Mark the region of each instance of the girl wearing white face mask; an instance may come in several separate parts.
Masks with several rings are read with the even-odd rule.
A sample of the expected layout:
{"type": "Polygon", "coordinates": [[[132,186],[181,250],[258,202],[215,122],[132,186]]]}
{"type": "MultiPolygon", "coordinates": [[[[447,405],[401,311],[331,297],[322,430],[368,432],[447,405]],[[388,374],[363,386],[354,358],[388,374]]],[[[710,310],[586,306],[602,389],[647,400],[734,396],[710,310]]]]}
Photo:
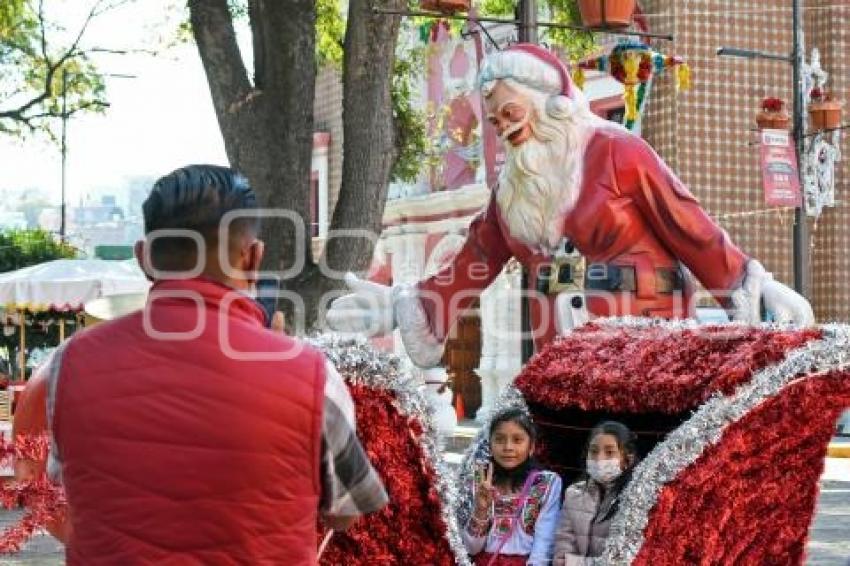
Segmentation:
{"type": "Polygon", "coordinates": [[[613,421],[607,421],[598,425],[591,431],[586,451],[586,477],[568,487],[565,493],[560,522],[556,536],[553,566],[576,566],[590,564],[593,558],[601,555],[607,538],[611,520],[618,508],[620,493],[630,478],[632,470],[637,462],[636,437],[624,424],[613,421]]]}

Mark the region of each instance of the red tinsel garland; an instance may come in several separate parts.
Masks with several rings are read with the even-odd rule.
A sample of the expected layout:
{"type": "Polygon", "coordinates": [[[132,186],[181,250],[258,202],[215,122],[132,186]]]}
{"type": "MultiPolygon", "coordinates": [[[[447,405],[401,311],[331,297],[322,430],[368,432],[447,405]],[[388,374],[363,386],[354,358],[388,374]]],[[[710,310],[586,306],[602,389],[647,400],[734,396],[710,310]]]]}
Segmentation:
{"type": "Polygon", "coordinates": [[[842,410],[850,405],[850,373],[835,372],[824,376],[806,377],[786,388],[780,395],[765,402],[739,421],[729,426],[718,444],[709,448],[674,480],[663,488],[644,533],[645,541],[634,565],[672,566],[686,564],[736,565],[741,564],[802,564],[805,543],[818,492],[818,480],[824,466],[825,449],[834,430],[835,423],[842,410]]]}
{"type": "MultiPolygon", "coordinates": [[[[321,559],[321,564],[346,566],[388,564],[433,566],[454,564],[454,557],[445,535],[446,527],[441,515],[441,500],[435,489],[435,472],[428,464],[419,439],[423,431],[421,423],[416,419],[403,416],[394,404],[394,395],[389,391],[361,385],[349,385],[350,391],[355,404],[358,436],[375,468],[380,475],[388,492],[390,503],[380,512],[368,515],[344,533],[335,533],[321,559]]],[[[319,540],[323,537],[324,528],[319,528],[319,540]]]]}
{"type": "Polygon", "coordinates": [[[727,394],[750,379],[754,372],[784,359],[789,351],[821,336],[820,330],[779,332],[740,326],[701,327],[695,330],[677,330],[661,327],[636,328],[591,324],[551,343],[528,363],[515,382],[527,401],[553,409],[572,407],[588,410],[641,413],[656,412],[674,414],[696,407],[717,392],[727,394]]]}
{"type": "MultiPolygon", "coordinates": [[[[0,554],[10,554],[18,552],[21,548],[33,535],[36,530],[45,527],[49,522],[62,520],[65,507],[65,498],[61,487],[54,485],[43,473],[35,478],[23,481],[13,481],[0,484],[0,504],[7,509],[13,509],[23,504],[28,510],[18,523],[6,528],[0,535],[0,554]]],[[[47,435],[20,435],[12,442],[0,437],[0,464],[7,465],[14,459],[42,461],[46,458],[48,446],[47,435]]]]}

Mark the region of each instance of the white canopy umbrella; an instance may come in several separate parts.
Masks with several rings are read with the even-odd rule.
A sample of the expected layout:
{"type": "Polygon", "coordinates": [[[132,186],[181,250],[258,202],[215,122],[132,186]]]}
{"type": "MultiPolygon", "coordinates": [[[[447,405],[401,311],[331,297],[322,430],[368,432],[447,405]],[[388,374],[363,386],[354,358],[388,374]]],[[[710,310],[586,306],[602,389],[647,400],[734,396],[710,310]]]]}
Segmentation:
{"type": "Polygon", "coordinates": [[[60,259],[6,273],[0,274],[0,304],[7,309],[23,309],[38,311],[49,309],[62,311],[81,309],[85,303],[102,297],[132,293],[145,293],[150,285],[134,259],[122,261],[93,259],[60,259]]]}

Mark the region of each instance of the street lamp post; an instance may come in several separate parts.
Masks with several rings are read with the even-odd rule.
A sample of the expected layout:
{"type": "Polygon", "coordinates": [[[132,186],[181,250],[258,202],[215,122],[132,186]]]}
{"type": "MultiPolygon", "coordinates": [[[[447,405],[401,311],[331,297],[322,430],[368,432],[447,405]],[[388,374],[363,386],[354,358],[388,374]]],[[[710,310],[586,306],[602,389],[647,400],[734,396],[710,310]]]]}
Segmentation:
{"type": "Polygon", "coordinates": [[[536,0],[520,0],[517,7],[519,24],[518,27],[518,38],[520,42],[527,43],[538,43],[537,4],[536,0]]]}
{"type": "MultiPolygon", "coordinates": [[[[790,55],[727,47],[722,47],[717,50],[717,56],[730,56],[751,59],[757,58],[781,61],[791,64],[793,75],[792,135],[794,139],[797,161],[800,165],[804,147],[805,134],[804,129],[804,96],[802,80],[803,62],[803,39],[801,9],[801,0],[793,0],[792,5],[793,46],[790,55]]],[[[805,209],[805,198],[801,198],[801,203],[795,210],[795,220],[793,228],[793,251],[794,287],[797,292],[808,298],[810,289],[809,278],[809,250],[807,245],[809,238],[805,209]]],[[[801,177],[801,186],[805,186],[801,177]]]]}
{"type": "MultiPolygon", "coordinates": [[[[793,120],[793,131],[798,168],[804,151],[805,134],[804,129],[804,99],[802,75],[803,67],[803,38],[801,10],[801,0],[793,0],[792,7],[793,37],[792,62],[794,89],[793,120]]],[[[794,282],[795,288],[799,293],[808,298],[810,293],[809,274],[809,248],[808,243],[809,237],[805,211],[805,198],[801,197],[801,205],[795,209],[795,220],[793,234],[794,264],[794,282]]],[[[801,178],[801,187],[805,186],[801,178]]]]}
{"type": "Polygon", "coordinates": [[[60,226],[59,233],[61,242],[65,242],[66,236],[66,161],[67,153],[66,136],[68,115],[67,110],[67,72],[63,67],[61,82],[62,103],[61,116],[62,123],[61,132],[61,194],[60,217],[60,226]]]}
{"type": "MultiPolygon", "coordinates": [[[[523,365],[533,356],[535,347],[531,326],[530,305],[530,277],[527,268],[523,266],[521,280],[522,289],[521,300],[521,361],[523,365]]],[[[525,43],[537,43],[538,39],[537,14],[537,5],[536,0],[520,0],[517,7],[518,33],[519,41],[525,43]]]]}
{"type": "MultiPolygon", "coordinates": [[[[65,242],[67,229],[66,220],[66,180],[67,144],[67,124],[68,120],[75,110],[69,112],[67,108],[68,72],[63,67],[61,78],[61,158],[61,189],[60,222],[59,234],[61,242],[65,242]]],[[[112,73],[105,73],[100,75],[117,78],[136,78],[136,75],[112,73]]],[[[91,106],[107,107],[111,105],[104,101],[96,100],[90,103],[91,106]]]]}

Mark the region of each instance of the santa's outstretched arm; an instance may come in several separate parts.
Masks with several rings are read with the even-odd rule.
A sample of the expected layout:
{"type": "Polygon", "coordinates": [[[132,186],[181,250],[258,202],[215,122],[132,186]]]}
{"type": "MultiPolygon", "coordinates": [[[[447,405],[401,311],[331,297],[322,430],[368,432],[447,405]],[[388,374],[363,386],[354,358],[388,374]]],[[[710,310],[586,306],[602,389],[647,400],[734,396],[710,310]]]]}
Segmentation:
{"type": "Polygon", "coordinates": [[[804,325],[814,324],[814,317],[810,304],[801,296],[786,286],[774,280],[761,263],[743,253],[731,240],[726,232],[709,217],[696,199],[647,143],[635,135],[621,142],[622,146],[614,149],[614,161],[617,167],[617,182],[621,190],[629,192],[653,230],[668,249],[691,270],[704,287],[725,307],[730,309],[735,320],[751,323],[759,322],[762,304],[779,320],[804,325]]]}
{"type": "Polygon", "coordinates": [[[333,329],[344,332],[361,332],[370,335],[383,335],[399,327],[407,353],[416,365],[424,368],[436,366],[441,362],[446,335],[459,316],[498,275],[511,254],[501,230],[496,201],[492,197],[490,203],[471,223],[465,243],[449,264],[436,274],[413,285],[401,284],[391,287],[360,280],[350,274],[346,281],[354,292],[336,300],[327,314],[327,321],[333,329]]]}

